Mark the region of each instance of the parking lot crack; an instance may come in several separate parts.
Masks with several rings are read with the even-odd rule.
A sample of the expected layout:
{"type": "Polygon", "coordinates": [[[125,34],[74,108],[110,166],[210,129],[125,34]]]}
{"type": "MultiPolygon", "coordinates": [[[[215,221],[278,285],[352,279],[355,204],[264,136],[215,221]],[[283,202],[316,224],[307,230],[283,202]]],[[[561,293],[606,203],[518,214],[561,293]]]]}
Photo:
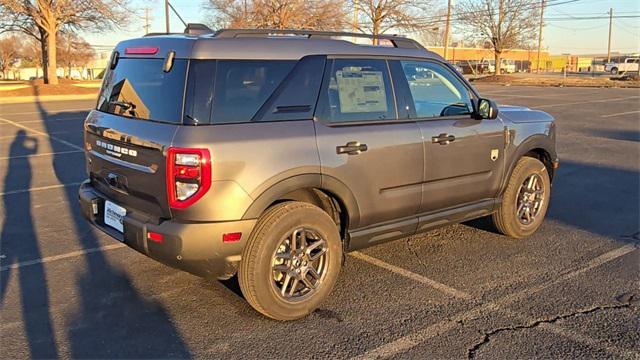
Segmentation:
{"type": "Polygon", "coordinates": [[[411,240],[413,239],[410,237],[406,239],[407,248],[411,254],[415,257],[417,261],[420,265],[425,271],[429,271],[428,270],[427,264],[424,263],[419,255],[415,249],[412,245],[411,240]]]}
{"type": "Polygon", "coordinates": [[[480,349],[491,341],[491,339],[497,335],[505,332],[536,328],[544,324],[552,324],[559,321],[583,315],[586,315],[606,310],[626,308],[630,308],[632,305],[640,300],[637,295],[632,295],[624,297],[625,302],[603,305],[598,305],[577,310],[577,311],[548,318],[539,319],[526,324],[503,327],[483,332],[482,339],[467,350],[467,359],[475,359],[476,355],[480,349]]]}

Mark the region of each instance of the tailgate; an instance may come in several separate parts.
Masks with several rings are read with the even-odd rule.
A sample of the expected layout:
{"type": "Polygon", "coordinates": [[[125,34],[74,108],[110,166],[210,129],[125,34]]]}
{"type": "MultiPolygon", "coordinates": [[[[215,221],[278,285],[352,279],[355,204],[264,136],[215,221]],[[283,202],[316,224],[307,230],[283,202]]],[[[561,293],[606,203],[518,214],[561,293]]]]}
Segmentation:
{"type": "Polygon", "coordinates": [[[85,138],[85,147],[87,155],[87,171],[93,186],[99,191],[115,202],[131,211],[139,211],[156,218],[170,218],[171,214],[167,199],[166,180],[166,150],[171,144],[174,135],[179,125],[149,121],[142,121],[93,110],[88,116],[84,124],[85,138]]]}

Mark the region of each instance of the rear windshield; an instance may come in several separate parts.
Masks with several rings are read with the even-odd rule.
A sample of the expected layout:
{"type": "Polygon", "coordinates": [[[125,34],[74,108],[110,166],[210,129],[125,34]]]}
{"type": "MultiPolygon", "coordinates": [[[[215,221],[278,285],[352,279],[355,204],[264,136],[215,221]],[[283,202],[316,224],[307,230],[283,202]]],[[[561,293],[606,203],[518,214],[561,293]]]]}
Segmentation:
{"type": "Polygon", "coordinates": [[[188,60],[176,59],[170,71],[165,73],[163,69],[164,59],[138,59],[120,58],[115,69],[106,72],[98,102],[98,110],[127,117],[165,122],[181,123],[185,82],[188,60]]]}
{"type": "Polygon", "coordinates": [[[189,71],[185,109],[185,123],[200,124],[216,124],[250,122],[255,115],[292,70],[297,61],[267,60],[191,60],[189,71]]]}

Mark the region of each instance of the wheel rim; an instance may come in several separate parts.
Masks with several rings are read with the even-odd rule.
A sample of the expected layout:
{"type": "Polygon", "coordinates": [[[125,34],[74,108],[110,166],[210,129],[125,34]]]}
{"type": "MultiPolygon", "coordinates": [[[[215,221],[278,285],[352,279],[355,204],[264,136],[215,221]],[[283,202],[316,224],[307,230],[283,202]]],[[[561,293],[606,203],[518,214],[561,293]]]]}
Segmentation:
{"type": "Polygon", "coordinates": [[[541,210],[544,204],[545,191],[543,179],[540,175],[536,173],[528,176],[523,182],[519,188],[516,207],[517,217],[520,223],[524,225],[529,225],[535,222],[536,218],[540,215],[541,210]]]}
{"type": "Polygon", "coordinates": [[[313,295],[321,285],[327,273],[328,257],[328,249],[327,242],[314,230],[307,228],[296,228],[284,237],[272,257],[272,282],[278,295],[286,301],[292,302],[301,301],[313,295]]]}

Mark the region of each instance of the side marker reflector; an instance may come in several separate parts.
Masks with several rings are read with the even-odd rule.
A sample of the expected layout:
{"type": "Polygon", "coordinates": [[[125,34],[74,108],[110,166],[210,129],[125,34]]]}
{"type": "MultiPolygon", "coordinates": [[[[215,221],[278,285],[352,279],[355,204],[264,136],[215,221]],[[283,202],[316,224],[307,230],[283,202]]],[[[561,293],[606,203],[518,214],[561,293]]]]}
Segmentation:
{"type": "Polygon", "coordinates": [[[236,232],[234,233],[229,233],[223,234],[223,242],[235,242],[240,240],[242,236],[242,233],[240,232],[236,232]]]}

